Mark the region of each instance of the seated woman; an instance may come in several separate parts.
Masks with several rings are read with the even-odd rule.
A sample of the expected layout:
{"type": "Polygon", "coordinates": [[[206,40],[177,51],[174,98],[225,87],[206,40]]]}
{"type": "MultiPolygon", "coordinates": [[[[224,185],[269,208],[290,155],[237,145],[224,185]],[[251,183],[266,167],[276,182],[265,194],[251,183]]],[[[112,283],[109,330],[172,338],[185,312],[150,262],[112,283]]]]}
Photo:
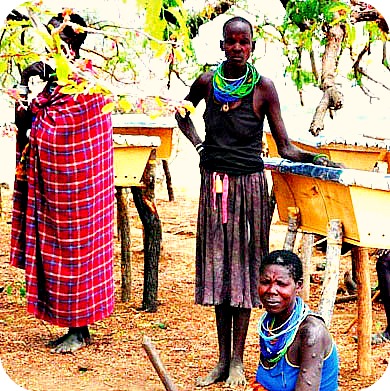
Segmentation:
{"type": "Polygon", "coordinates": [[[284,390],[306,391],[310,390],[333,391],[338,390],[338,380],[339,364],[336,346],[324,322],[320,316],[312,312],[298,295],[302,289],[303,279],[302,263],[299,257],[290,251],[278,250],[272,252],[264,258],[261,266],[258,290],[261,301],[266,311],[260,319],[258,327],[260,338],[260,360],[256,375],[256,379],[252,385],[252,390],[280,391],[284,390]]]}

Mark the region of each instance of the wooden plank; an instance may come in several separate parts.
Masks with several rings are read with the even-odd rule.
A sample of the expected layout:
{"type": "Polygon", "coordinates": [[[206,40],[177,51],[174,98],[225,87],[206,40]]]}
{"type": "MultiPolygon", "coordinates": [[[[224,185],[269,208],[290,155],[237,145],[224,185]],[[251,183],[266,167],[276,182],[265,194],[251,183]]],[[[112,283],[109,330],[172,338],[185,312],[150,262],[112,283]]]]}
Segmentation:
{"type": "Polygon", "coordinates": [[[390,233],[387,228],[390,217],[390,211],[388,207],[390,199],[390,191],[373,189],[357,186],[346,186],[336,182],[322,180],[310,177],[272,171],[273,190],[275,195],[280,220],[288,225],[288,207],[294,206],[300,209],[300,228],[305,231],[327,236],[327,221],[334,219],[341,219],[344,228],[343,241],[362,247],[383,248],[390,248],[390,233]]]}
{"type": "Polygon", "coordinates": [[[359,232],[359,247],[385,248],[389,248],[390,244],[390,233],[389,229],[390,211],[389,205],[390,197],[390,191],[376,190],[354,186],[349,188],[356,222],[359,232]]]}
{"type": "MultiPolygon", "coordinates": [[[[295,140],[291,140],[292,143],[298,147],[304,150],[316,153],[326,153],[332,161],[341,162],[348,168],[372,171],[377,161],[382,161],[390,163],[390,154],[387,152],[386,148],[371,146],[364,146],[332,143],[316,146],[311,145],[295,140]]],[[[280,157],[277,151],[276,144],[270,132],[265,132],[265,138],[269,157],[280,157]]],[[[390,171],[390,164],[388,169],[390,171]]]]}

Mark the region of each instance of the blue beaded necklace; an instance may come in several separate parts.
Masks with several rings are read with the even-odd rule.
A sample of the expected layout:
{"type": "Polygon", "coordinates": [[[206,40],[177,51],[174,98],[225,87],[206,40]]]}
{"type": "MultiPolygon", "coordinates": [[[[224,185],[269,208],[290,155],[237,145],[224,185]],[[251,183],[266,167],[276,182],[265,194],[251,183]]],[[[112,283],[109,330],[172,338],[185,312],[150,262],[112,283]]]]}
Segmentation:
{"type": "Polygon", "coordinates": [[[248,63],[246,65],[246,72],[242,77],[235,79],[226,78],[223,73],[224,63],[221,63],[216,70],[213,76],[214,97],[218,102],[223,103],[223,110],[227,112],[229,108],[228,103],[231,102],[235,102],[252,92],[255,86],[261,78],[261,76],[253,65],[248,63]]]}
{"type": "Polygon", "coordinates": [[[301,322],[305,319],[310,312],[309,308],[300,297],[297,297],[294,308],[289,318],[281,325],[276,328],[273,327],[275,320],[274,316],[266,312],[261,317],[258,324],[258,331],[260,338],[260,348],[262,356],[270,363],[277,363],[286,353],[288,348],[293,342],[301,322]]]}

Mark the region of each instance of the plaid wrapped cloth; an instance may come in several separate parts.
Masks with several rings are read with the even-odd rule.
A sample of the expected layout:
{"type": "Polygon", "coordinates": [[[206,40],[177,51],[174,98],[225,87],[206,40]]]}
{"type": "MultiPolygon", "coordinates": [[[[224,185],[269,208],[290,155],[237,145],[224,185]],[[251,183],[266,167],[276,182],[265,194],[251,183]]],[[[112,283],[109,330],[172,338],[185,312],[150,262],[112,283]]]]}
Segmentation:
{"type": "Polygon", "coordinates": [[[11,265],[25,269],[27,296],[27,310],[38,318],[63,327],[79,327],[91,324],[110,315],[114,305],[113,261],[114,199],[113,151],[111,115],[102,114],[102,108],[107,102],[103,96],[96,94],[64,95],[59,92],[60,87],[56,87],[52,93],[43,92],[33,101],[31,108],[35,117],[32,125],[27,165],[27,181],[16,181],[15,185],[11,242],[11,265]]]}

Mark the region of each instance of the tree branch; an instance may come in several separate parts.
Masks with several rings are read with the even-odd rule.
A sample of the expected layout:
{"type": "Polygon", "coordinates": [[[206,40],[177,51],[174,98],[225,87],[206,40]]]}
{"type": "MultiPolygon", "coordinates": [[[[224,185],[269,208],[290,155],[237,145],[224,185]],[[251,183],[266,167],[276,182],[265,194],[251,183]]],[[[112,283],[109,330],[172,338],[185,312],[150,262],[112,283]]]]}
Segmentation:
{"type": "Polygon", "coordinates": [[[383,16],[373,7],[366,3],[361,1],[351,0],[352,11],[351,16],[351,23],[356,23],[366,21],[372,21],[377,23],[379,28],[384,32],[387,33],[389,32],[389,28],[387,23],[383,16]]]}
{"type": "Polygon", "coordinates": [[[390,71],[390,67],[389,60],[387,58],[387,41],[385,42],[383,42],[382,55],[382,65],[384,65],[384,67],[390,71]]]}

